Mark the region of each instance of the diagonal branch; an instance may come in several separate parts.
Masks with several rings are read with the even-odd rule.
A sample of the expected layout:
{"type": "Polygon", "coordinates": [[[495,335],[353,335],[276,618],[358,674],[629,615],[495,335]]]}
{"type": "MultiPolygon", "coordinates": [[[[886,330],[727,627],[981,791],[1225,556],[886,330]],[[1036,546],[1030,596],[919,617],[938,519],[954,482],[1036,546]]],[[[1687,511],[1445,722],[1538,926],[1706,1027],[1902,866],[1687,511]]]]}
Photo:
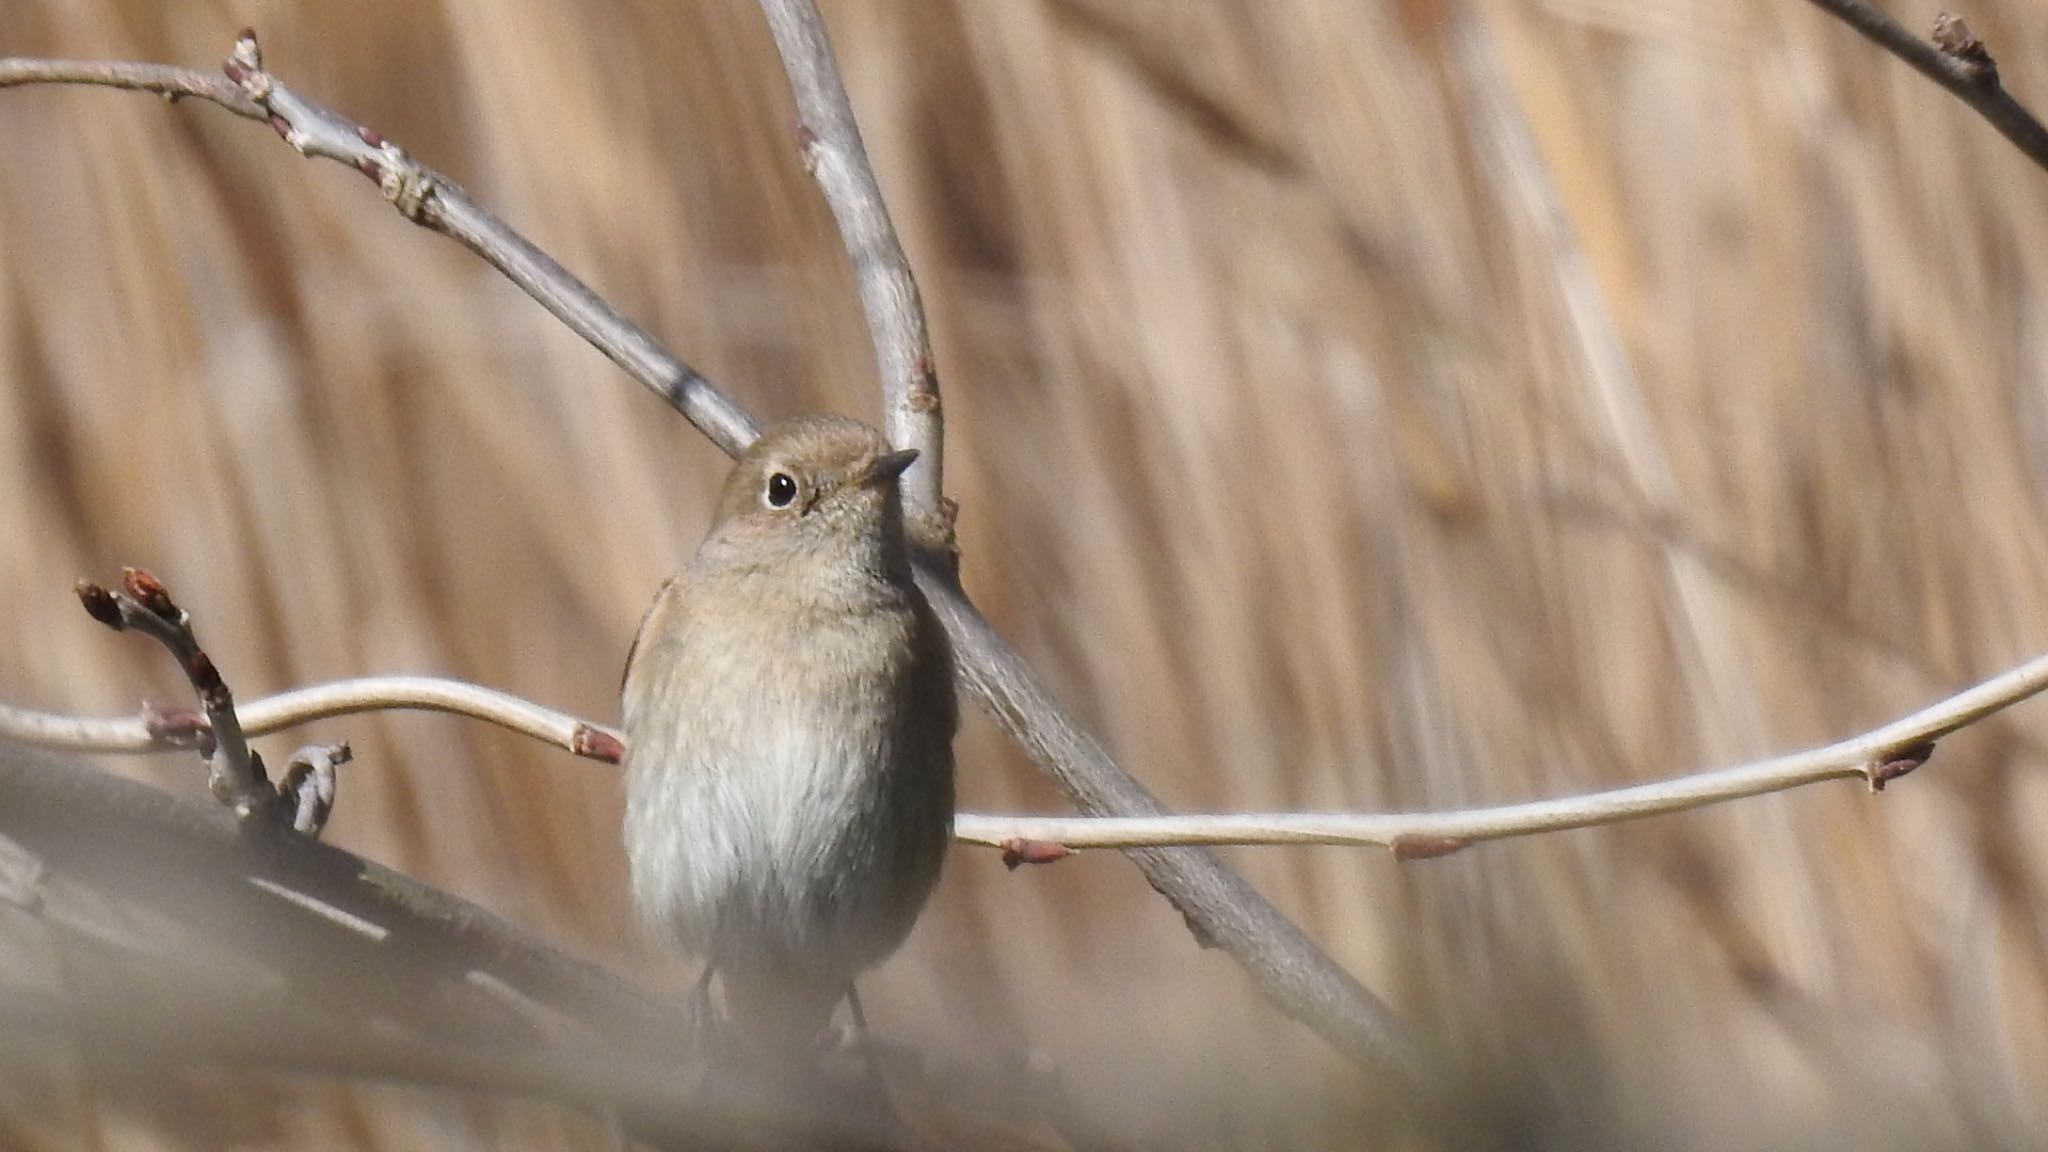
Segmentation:
{"type": "Polygon", "coordinates": [[[952,514],[943,500],[943,421],[936,371],[920,295],[872,169],[819,12],[812,0],[762,0],[761,4],[791,85],[799,117],[799,141],[805,163],[833,214],[855,272],[880,375],[886,432],[893,445],[917,449],[920,455],[900,482],[906,517],[925,541],[943,552],[952,550],[952,514]]]}
{"type": "Polygon", "coordinates": [[[1866,0],[1809,0],[1965,102],[2039,166],[2048,170],[2048,128],[2004,89],[1989,51],[1960,18],[1944,12],[1935,20],[1934,41],[1922,40],[1866,0]]]}
{"type": "Polygon", "coordinates": [[[0,997],[0,1062],[24,1053],[47,1061],[53,1051],[146,1078],[197,1066],[372,1077],[539,1096],[586,1105],[620,1118],[631,1134],[658,1147],[872,1147],[885,1144],[868,1115],[848,1105],[843,1072],[790,1078],[715,1049],[691,1015],[590,962],[563,952],[474,905],[328,845],[68,762],[0,744],[0,857],[10,868],[0,895],[0,938],[11,944],[6,995],[0,997]]]}

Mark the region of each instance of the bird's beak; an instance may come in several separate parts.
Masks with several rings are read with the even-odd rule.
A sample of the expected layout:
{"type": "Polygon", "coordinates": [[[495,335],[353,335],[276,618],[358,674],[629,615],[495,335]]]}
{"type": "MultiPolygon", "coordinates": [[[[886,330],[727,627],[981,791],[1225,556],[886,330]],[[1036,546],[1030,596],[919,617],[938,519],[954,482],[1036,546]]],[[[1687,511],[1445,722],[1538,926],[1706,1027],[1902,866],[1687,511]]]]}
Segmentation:
{"type": "Polygon", "coordinates": [[[858,483],[865,485],[873,485],[898,478],[917,458],[920,453],[915,449],[905,449],[882,454],[876,457],[859,478],[858,483]]]}

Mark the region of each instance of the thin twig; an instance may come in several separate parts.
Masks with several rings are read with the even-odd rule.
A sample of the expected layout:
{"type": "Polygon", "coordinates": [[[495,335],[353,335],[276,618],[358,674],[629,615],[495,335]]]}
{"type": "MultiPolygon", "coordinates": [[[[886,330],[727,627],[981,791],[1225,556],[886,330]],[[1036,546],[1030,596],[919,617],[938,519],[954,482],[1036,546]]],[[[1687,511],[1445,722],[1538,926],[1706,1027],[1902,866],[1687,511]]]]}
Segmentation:
{"type": "Polygon", "coordinates": [[[409,220],[454,239],[490,263],[572,329],[676,409],[727,455],[735,455],[754,439],[759,427],[744,410],[552,259],[479,205],[456,182],[416,161],[380,135],[296,94],[265,71],[254,33],[244,29],[225,68],[227,80],[189,69],[115,62],[0,58],[0,88],[37,84],[97,85],[207,100],[241,116],[268,123],[301,155],[331,159],[356,169],[378,185],[385,198],[409,220]]]}
{"type": "Polygon", "coordinates": [[[943,420],[935,366],[919,291],[882,197],[818,10],[812,0],[760,0],[790,83],[799,117],[799,142],[805,161],[835,219],[853,267],[880,374],[885,430],[893,445],[917,449],[921,456],[902,477],[901,490],[906,517],[925,543],[948,553],[953,543],[951,507],[943,502],[943,420]]]}
{"type": "Polygon", "coordinates": [[[1865,0],[1810,0],[1962,100],[2039,166],[2048,170],[2048,128],[2004,89],[1990,53],[1957,17],[1943,12],[1936,20],[1934,41],[1921,39],[1865,0]]]}
{"type": "MultiPolygon", "coordinates": [[[[420,710],[454,714],[490,723],[590,759],[616,764],[624,748],[619,732],[502,692],[463,681],[435,677],[394,675],[351,679],[299,688],[239,705],[238,711],[244,733],[252,739],[334,717],[388,710],[420,710]]],[[[149,711],[140,716],[96,718],[47,713],[0,704],[0,738],[67,751],[126,754],[149,753],[191,746],[186,731],[175,724],[166,726],[161,712],[149,711]]]]}
{"type": "MultiPolygon", "coordinates": [[[[1931,757],[1934,742],[2048,690],[2048,656],[2042,656],[1867,733],[1808,751],[1616,789],[1526,803],[1431,813],[1263,813],[1121,817],[1051,817],[961,813],[955,819],[956,842],[1014,851],[1018,863],[1045,863],[1084,848],[1134,849],[1210,845],[1324,845],[1385,847],[1407,856],[1443,854],[1429,849],[1618,823],[1844,778],[1862,778],[1875,792],[1931,757]]],[[[428,709],[486,721],[589,759],[615,764],[623,749],[618,732],[512,695],[460,681],[420,676],[385,676],[333,682],[266,697],[240,707],[247,735],[262,736],[331,717],[385,710],[428,709]]],[[[185,746],[156,737],[147,718],[83,718],[0,706],[0,737],[58,750],[135,754],[166,751],[185,746]]]]}
{"type": "MultiPolygon", "coordinates": [[[[267,119],[298,150],[356,165],[407,218],[455,238],[506,275],[558,318],[675,407],[722,450],[735,455],[757,434],[757,424],[735,403],[534,246],[474,203],[454,183],[416,163],[381,137],[291,93],[260,67],[253,34],[244,32],[231,62],[244,95],[261,103],[267,119]]],[[[1154,888],[1174,903],[1199,941],[1225,948],[1282,1010],[1305,1023],[1358,1063],[1421,1089],[1430,1078],[1392,1013],[1250,886],[1204,849],[1143,849],[1130,854],[1154,888]]],[[[964,683],[1086,814],[1154,814],[1160,810],[1148,791],[1064,714],[1025,663],[995,632],[946,572],[921,565],[919,583],[946,621],[964,683]]],[[[107,67],[95,63],[0,60],[0,87],[28,82],[106,83],[107,67]]],[[[222,102],[199,80],[167,69],[178,93],[204,96],[247,116],[244,101],[222,102]]]]}

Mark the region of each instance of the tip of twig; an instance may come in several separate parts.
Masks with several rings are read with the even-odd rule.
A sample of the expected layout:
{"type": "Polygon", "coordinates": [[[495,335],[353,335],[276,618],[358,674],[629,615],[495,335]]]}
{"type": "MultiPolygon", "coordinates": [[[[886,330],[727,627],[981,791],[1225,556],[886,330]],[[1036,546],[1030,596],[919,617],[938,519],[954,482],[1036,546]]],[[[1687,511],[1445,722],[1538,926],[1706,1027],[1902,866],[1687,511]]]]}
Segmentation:
{"type": "Polygon", "coordinates": [[[119,631],[125,627],[118,604],[111,592],[91,581],[79,580],[74,589],[83,607],[93,619],[110,628],[119,631]]]}
{"type": "Polygon", "coordinates": [[[580,722],[571,735],[571,751],[575,755],[608,763],[620,763],[626,750],[623,742],[609,732],[580,722]]]}
{"type": "Polygon", "coordinates": [[[1453,837],[1405,833],[1395,837],[1391,845],[1392,852],[1396,860],[1401,862],[1442,857],[1458,852],[1469,845],[1469,840],[1453,837]]]}
{"type": "Polygon", "coordinates": [[[166,587],[148,571],[126,566],[123,570],[123,589],[126,594],[151,613],[167,621],[174,623],[178,622],[179,612],[166,587]]]}
{"type": "Polygon", "coordinates": [[[1003,862],[1006,868],[1012,870],[1024,865],[1048,864],[1072,855],[1074,851],[1064,845],[1048,841],[1019,838],[1004,840],[1000,846],[1003,862]]]}
{"type": "Polygon", "coordinates": [[[1941,12],[1935,19],[1932,38],[1935,45],[1943,54],[1963,65],[1978,81],[1994,85],[1998,83],[1997,65],[1983,41],[1977,36],[1962,17],[1948,12],[1941,12]]]}
{"type": "Polygon", "coordinates": [[[1882,792],[1887,784],[1917,769],[1931,757],[1935,749],[1934,742],[1924,742],[1892,750],[1872,760],[1863,770],[1872,793],[1882,792]]]}

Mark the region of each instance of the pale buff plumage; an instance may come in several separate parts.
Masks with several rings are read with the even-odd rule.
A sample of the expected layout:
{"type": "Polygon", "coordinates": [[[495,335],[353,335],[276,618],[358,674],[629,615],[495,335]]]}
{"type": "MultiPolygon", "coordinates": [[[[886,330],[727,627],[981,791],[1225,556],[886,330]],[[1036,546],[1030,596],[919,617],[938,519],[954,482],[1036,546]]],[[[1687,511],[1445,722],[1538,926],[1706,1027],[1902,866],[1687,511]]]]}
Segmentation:
{"type": "Polygon", "coordinates": [[[879,433],[853,420],[812,417],[773,428],[740,458],[727,482],[716,519],[693,560],[664,586],[644,619],[626,670],[623,692],[628,798],[624,835],[637,908],[656,932],[713,965],[738,1028],[785,1038],[814,1036],[857,973],[890,955],[906,937],[939,874],[953,811],[952,739],[957,721],[950,656],[941,627],[913,582],[895,481],[909,454],[891,453],[879,433]]]}

